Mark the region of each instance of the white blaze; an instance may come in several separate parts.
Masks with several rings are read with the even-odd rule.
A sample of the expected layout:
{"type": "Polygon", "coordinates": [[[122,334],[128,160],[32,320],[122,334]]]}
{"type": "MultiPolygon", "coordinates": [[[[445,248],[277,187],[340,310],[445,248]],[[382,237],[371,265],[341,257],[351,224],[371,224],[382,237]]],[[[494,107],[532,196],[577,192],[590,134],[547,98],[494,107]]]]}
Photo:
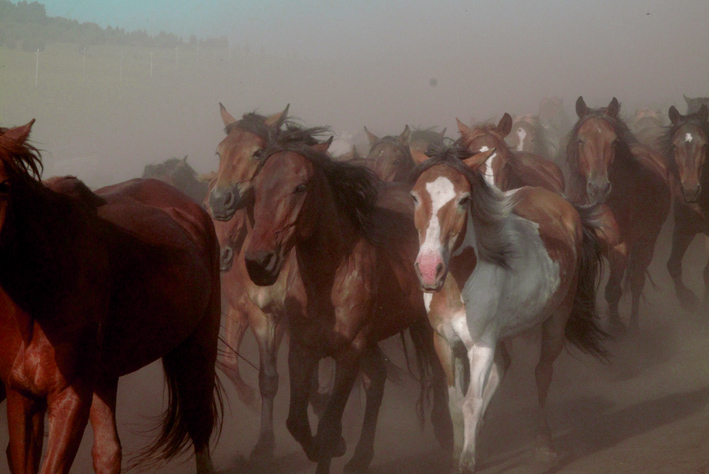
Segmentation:
{"type": "Polygon", "coordinates": [[[685,141],[691,143],[693,141],[693,137],[691,133],[686,133],[685,137],[685,141]]]}
{"type": "Polygon", "coordinates": [[[440,238],[441,228],[438,213],[443,206],[455,198],[455,193],[453,184],[448,178],[442,177],[438,177],[433,181],[426,184],[426,190],[430,195],[432,206],[431,218],[428,224],[425,239],[420,249],[420,254],[440,252],[440,238]]]}
{"type": "Polygon", "coordinates": [[[524,141],[526,137],[527,133],[525,129],[521,127],[519,127],[516,131],[516,133],[518,137],[518,144],[516,148],[516,151],[523,151],[524,145],[524,141]]]}
{"type": "MultiPolygon", "coordinates": [[[[493,159],[497,156],[496,150],[486,161],[484,165],[483,174],[485,180],[491,185],[496,187],[495,180],[494,171],[492,167],[493,159]]],[[[489,151],[489,147],[483,145],[478,152],[484,152],[489,151]]]]}

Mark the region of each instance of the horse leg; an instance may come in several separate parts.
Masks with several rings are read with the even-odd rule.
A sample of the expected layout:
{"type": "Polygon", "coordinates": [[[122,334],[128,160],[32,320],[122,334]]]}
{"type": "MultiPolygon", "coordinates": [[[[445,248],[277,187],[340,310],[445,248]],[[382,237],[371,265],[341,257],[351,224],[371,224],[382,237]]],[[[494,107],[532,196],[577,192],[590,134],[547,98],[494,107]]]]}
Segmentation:
{"type": "MultiPolygon", "coordinates": [[[[708,261],[703,271],[704,287],[703,307],[706,309],[709,305],[709,261],[708,261]]],[[[705,247],[708,253],[709,251],[709,236],[705,236],[705,247]]]]}
{"type": "MultiPolygon", "coordinates": [[[[509,353],[505,344],[500,342],[495,351],[494,360],[488,383],[483,394],[483,414],[485,414],[488,406],[495,392],[503,380],[511,361],[509,353]]],[[[483,415],[483,424],[485,419],[483,415]]]]}
{"type": "Polygon", "coordinates": [[[92,391],[89,385],[77,380],[74,385],[69,386],[60,391],[51,393],[47,398],[49,429],[48,445],[44,462],[40,474],[68,474],[80,444],[88,419],[91,405],[92,391]]]}
{"type": "MultiPolygon", "coordinates": [[[[344,455],[347,447],[342,436],[342,414],[360,369],[361,354],[357,349],[351,348],[338,355],[336,359],[336,374],[332,393],[327,407],[318,424],[318,429],[314,441],[315,448],[318,453],[318,466],[315,474],[327,474],[329,471],[330,459],[344,455]]],[[[377,411],[382,400],[377,401],[383,394],[383,381],[379,389],[373,388],[374,393],[379,390],[379,394],[373,393],[371,403],[368,395],[366,408],[377,411]]]]}
{"type": "Polygon", "coordinates": [[[535,369],[535,375],[538,394],[538,427],[536,455],[540,460],[547,461],[555,459],[558,455],[551,441],[551,433],[545,413],[545,409],[549,388],[553,374],[553,363],[558,357],[564,347],[565,335],[565,328],[573,301],[574,293],[570,291],[567,300],[542,324],[542,334],[540,356],[539,361],[535,369]]]}
{"type": "Polygon", "coordinates": [[[352,459],[345,465],[344,473],[355,473],[366,472],[373,457],[374,451],[373,447],[379,411],[383,397],[385,383],[387,375],[384,355],[377,344],[366,348],[361,360],[361,369],[369,380],[365,384],[366,404],[361,434],[352,459]]]}
{"type": "Polygon", "coordinates": [[[11,473],[38,473],[44,434],[44,420],[46,409],[45,401],[32,400],[11,389],[7,393],[7,417],[9,436],[9,442],[6,453],[11,473]]]}
{"type": "Polygon", "coordinates": [[[692,312],[696,310],[699,304],[699,300],[692,290],[685,286],[682,279],[682,260],[696,233],[679,224],[675,218],[675,227],[673,233],[671,253],[666,265],[669,273],[674,283],[676,294],[681,306],[685,311],[692,312]]]}
{"type": "Polygon", "coordinates": [[[94,391],[93,399],[90,411],[90,420],[94,433],[94,441],[92,452],[94,470],[96,474],[118,474],[121,470],[122,453],[121,446],[117,431],[115,415],[118,378],[109,380],[97,382],[94,391]]]}
{"type": "Polygon", "coordinates": [[[636,333],[639,329],[638,318],[639,320],[639,308],[640,300],[645,283],[645,277],[647,269],[651,262],[653,256],[654,248],[653,242],[647,241],[642,241],[635,244],[630,255],[629,274],[632,299],[631,314],[629,328],[631,332],[636,333]]]}
{"type": "Polygon", "coordinates": [[[612,334],[619,335],[625,333],[626,329],[621,321],[618,308],[622,293],[622,281],[627,264],[627,247],[626,243],[621,243],[612,249],[609,256],[610,266],[610,273],[605,292],[605,297],[609,307],[609,329],[612,334]]]}
{"type": "Polygon", "coordinates": [[[256,394],[254,388],[247,384],[240,375],[239,362],[239,353],[240,347],[246,332],[249,327],[248,317],[242,312],[230,306],[226,314],[225,327],[225,336],[226,350],[219,356],[218,363],[219,367],[227,376],[234,385],[240,400],[249,407],[255,409],[256,401],[256,394]]]}
{"type": "Polygon", "coordinates": [[[490,375],[493,369],[496,349],[494,342],[490,343],[478,342],[467,348],[468,363],[470,364],[470,383],[466,394],[462,402],[462,411],[464,422],[464,439],[459,466],[459,472],[463,474],[471,474],[475,472],[476,461],[475,457],[477,440],[481,428],[485,405],[485,398],[491,398],[499,382],[499,377],[492,377],[492,386],[488,387],[491,379],[490,375]]]}
{"type": "Polygon", "coordinates": [[[259,437],[250,457],[251,461],[259,464],[272,459],[275,446],[275,440],[273,428],[273,417],[274,399],[278,389],[277,352],[279,340],[277,332],[277,324],[272,314],[268,314],[255,307],[250,312],[251,327],[258,344],[260,361],[259,370],[259,386],[261,397],[261,421],[259,437]]]}
{"type": "Polygon", "coordinates": [[[461,411],[463,396],[466,386],[466,370],[463,359],[455,355],[448,341],[439,333],[434,331],[433,341],[440,365],[445,375],[447,384],[448,392],[447,396],[448,402],[448,409],[452,427],[453,442],[452,459],[458,459],[463,448],[464,428],[463,416],[461,411]]]}
{"type": "Polygon", "coordinates": [[[290,380],[290,397],[289,412],[286,424],[289,431],[296,441],[300,443],[308,458],[312,461],[317,461],[318,454],[314,448],[311,428],[309,423],[307,410],[310,392],[312,374],[316,368],[318,357],[297,341],[296,337],[291,337],[288,359],[290,380]]]}

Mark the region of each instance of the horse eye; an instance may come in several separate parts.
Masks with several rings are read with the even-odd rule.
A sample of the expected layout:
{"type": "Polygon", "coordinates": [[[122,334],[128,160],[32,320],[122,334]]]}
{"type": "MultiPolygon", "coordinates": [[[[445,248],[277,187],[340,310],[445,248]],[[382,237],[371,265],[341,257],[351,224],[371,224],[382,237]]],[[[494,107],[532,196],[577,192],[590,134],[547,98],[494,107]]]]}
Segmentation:
{"type": "Polygon", "coordinates": [[[617,146],[620,145],[621,142],[620,139],[616,138],[613,142],[613,146],[617,146]]]}
{"type": "Polygon", "coordinates": [[[302,193],[306,191],[307,189],[307,185],[305,184],[300,184],[294,189],[295,193],[302,193]]]}
{"type": "Polygon", "coordinates": [[[412,199],[415,204],[419,204],[417,203],[419,202],[417,196],[412,193],[410,193],[410,195],[412,199]]]}
{"type": "Polygon", "coordinates": [[[252,157],[257,160],[261,160],[263,157],[263,149],[258,149],[253,153],[252,157]]]}
{"type": "Polygon", "coordinates": [[[470,195],[465,197],[461,198],[458,203],[458,206],[462,208],[467,207],[471,201],[470,195]]]}

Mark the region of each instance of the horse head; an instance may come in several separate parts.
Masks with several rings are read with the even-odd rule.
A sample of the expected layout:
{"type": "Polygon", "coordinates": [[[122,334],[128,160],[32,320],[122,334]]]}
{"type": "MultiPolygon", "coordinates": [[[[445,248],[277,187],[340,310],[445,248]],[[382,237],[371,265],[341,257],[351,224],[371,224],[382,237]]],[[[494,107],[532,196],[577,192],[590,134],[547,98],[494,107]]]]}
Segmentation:
{"type": "Polygon", "coordinates": [[[510,158],[510,150],[505,140],[512,130],[512,117],[506,112],[497,124],[485,123],[472,128],[467,126],[457,119],[458,128],[460,133],[459,143],[468,148],[471,153],[476,154],[486,152],[493,149],[498,150],[494,153],[490,154],[486,163],[480,167],[480,170],[486,178],[490,184],[496,185],[502,173],[510,158]]]}
{"type": "Polygon", "coordinates": [[[365,127],[365,131],[370,141],[370,150],[366,159],[372,169],[381,180],[389,182],[397,182],[404,181],[415,165],[409,146],[409,142],[411,133],[408,125],[406,125],[402,133],[398,136],[387,136],[380,138],[373,134],[365,127]]]}
{"type": "Polygon", "coordinates": [[[683,196],[686,202],[693,203],[698,201],[702,190],[702,180],[704,173],[704,166],[706,161],[709,135],[709,123],[707,119],[709,115],[709,110],[706,105],[701,105],[696,113],[685,115],[681,115],[675,107],[671,106],[669,110],[670,125],[667,136],[666,152],[680,181],[683,196]]]}

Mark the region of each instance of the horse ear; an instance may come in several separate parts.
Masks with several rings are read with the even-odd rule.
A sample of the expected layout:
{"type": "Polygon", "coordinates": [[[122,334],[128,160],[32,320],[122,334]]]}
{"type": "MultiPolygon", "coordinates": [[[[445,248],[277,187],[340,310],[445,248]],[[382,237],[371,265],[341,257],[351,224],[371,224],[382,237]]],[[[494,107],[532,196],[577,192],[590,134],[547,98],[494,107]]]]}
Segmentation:
{"type": "Polygon", "coordinates": [[[676,124],[681,118],[681,114],[680,114],[677,109],[674,105],[670,107],[668,114],[671,123],[676,124]]]}
{"type": "Polygon", "coordinates": [[[312,148],[313,149],[318,152],[322,153],[326,153],[332,142],[333,142],[334,136],[331,136],[329,139],[324,142],[313,145],[312,148]]]}
{"type": "Polygon", "coordinates": [[[497,126],[498,130],[501,134],[503,139],[505,137],[510,133],[512,126],[513,120],[509,113],[505,113],[500,120],[497,126]]]}
{"type": "Polygon", "coordinates": [[[589,110],[582,96],[579,96],[579,97],[576,102],[576,106],[575,107],[578,118],[582,118],[587,115],[589,110]]]}
{"type": "Polygon", "coordinates": [[[225,126],[226,127],[235,122],[236,122],[236,120],[226,109],[221,102],[219,103],[220,109],[220,113],[225,126]]]}
{"type": "Polygon", "coordinates": [[[689,105],[691,101],[691,98],[689,98],[684,94],[683,93],[683,97],[686,103],[689,105]]]}
{"type": "Polygon", "coordinates": [[[287,116],[290,104],[288,104],[282,112],[274,114],[266,118],[264,122],[267,126],[272,127],[279,128],[287,118],[287,116]]]}
{"type": "Polygon", "coordinates": [[[182,160],[182,161],[185,165],[187,163],[188,155],[187,156],[186,154],[182,160]]]}
{"type": "Polygon", "coordinates": [[[479,152],[467,158],[462,160],[466,165],[472,169],[476,170],[495,154],[496,149],[493,148],[482,152],[479,152]]]}
{"type": "Polygon", "coordinates": [[[457,118],[456,117],[457,124],[460,134],[465,134],[470,132],[471,130],[468,126],[463,123],[457,118]]]}
{"type": "Polygon", "coordinates": [[[377,142],[379,139],[379,138],[368,130],[366,126],[365,125],[364,130],[368,138],[370,146],[377,142]]]}
{"type": "Polygon", "coordinates": [[[707,121],[709,117],[709,109],[708,109],[706,104],[702,104],[697,113],[701,121],[707,121]]]}
{"type": "Polygon", "coordinates": [[[443,129],[440,133],[440,138],[443,139],[445,138],[445,134],[447,129],[447,127],[443,129]]]}
{"type": "Polygon", "coordinates": [[[408,123],[402,133],[401,133],[399,137],[399,140],[402,144],[407,146],[409,144],[410,136],[410,129],[408,125],[408,123]]]}
{"type": "Polygon", "coordinates": [[[31,121],[24,125],[12,128],[6,131],[2,136],[22,144],[26,141],[31,131],[32,126],[36,119],[32,119],[31,121]]]}
{"type": "Polygon", "coordinates": [[[606,110],[606,115],[615,118],[617,117],[620,110],[620,104],[617,99],[616,97],[613,97],[606,110]]]}

